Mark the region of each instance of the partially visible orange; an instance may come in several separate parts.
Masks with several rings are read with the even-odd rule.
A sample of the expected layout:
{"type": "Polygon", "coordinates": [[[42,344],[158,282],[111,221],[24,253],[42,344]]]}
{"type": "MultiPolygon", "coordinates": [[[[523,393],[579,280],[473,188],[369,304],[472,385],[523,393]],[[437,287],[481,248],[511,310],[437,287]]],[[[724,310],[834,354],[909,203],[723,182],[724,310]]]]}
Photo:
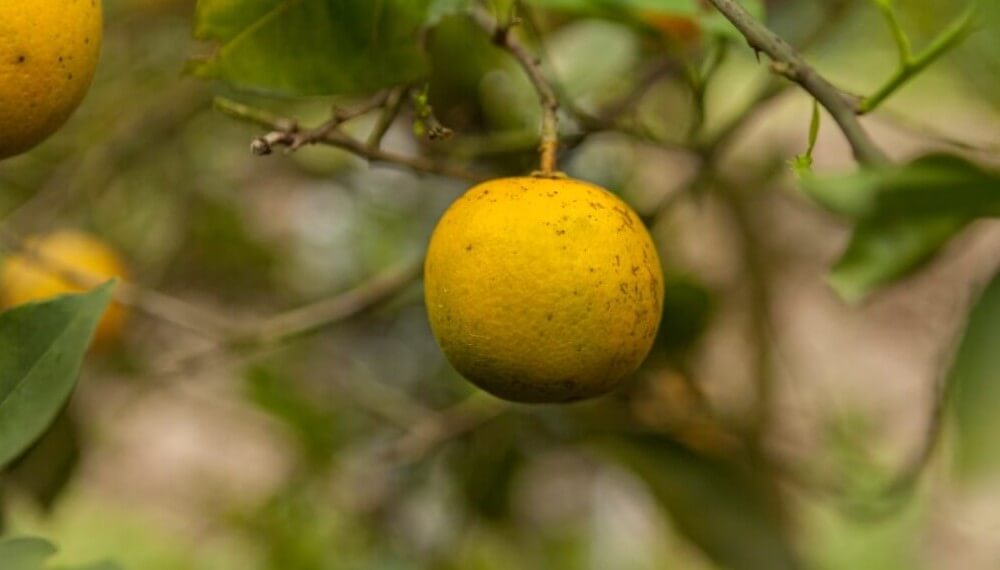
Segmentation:
{"type": "Polygon", "coordinates": [[[100,0],[2,0],[0,4],[0,159],[20,154],[34,147],[62,126],[81,102],[88,90],[97,66],[102,38],[102,4],[100,0]]]}
{"type": "MultiPolygon", "coordinates": [[[[47,299],[58,295],[80,291],[84,289],[78,281],[90,281],[95,285],[114,277],[124,278],[128,273],[120,257],[110,246],[94,236],[74,230],[63,230],[26,239],[26,252],[8,255],[0,265],[0,303],[5,307],[11,307],[28,302],[47,299]]],[[[102,318],[94,335],[93,348],[107,347],[119,339],[127,318],[128,309],[117,303],[111,303],[102,318]]]]}

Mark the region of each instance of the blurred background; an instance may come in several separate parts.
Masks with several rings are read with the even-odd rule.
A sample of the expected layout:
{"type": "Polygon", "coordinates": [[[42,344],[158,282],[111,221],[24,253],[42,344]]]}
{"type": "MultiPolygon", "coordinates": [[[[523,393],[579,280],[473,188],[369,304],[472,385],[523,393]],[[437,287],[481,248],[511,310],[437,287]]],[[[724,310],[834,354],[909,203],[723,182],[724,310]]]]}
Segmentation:
{"type": "MultiPolygon", "coordinates": [[[[26,235],[73,227],[93,232],[123,252],[135,283],[182,300],[208,316],[248,322],[330,298],[341,300],[344,318],[301,334],[221,349],[203,336],[137,312],[116,349],[89,357],[76,395],[55,426],[2,480],[5,533],[43,535],[61,546],[57,561],[66,564],[108,558],[134,570],[511,569],[659,569],[764,568],[984,570],[1000,566],[1000,475],[958,480],[950,466],[947,434],[931,460],[921,463],[941,376],[947,371],[971,303],[1000,265],[1000,228],[994,220],[973,224],[921,270],[853,307],[838,298],[824,278],[849,239],[850,225],[817,207],[799,190],[787,161],[806,147],[812,100],[797,88],[779,89],[759,104],[773,77],[741,40],[717,41],[708,29],[649,19],[663,37],[610,18],[532,5],[521,31],[530,45],[543,35],[542,60],[563,96],[598,123],[622,117],[632,133],[567,126],[562,169],[620,194],[648,220],[667,274],[666,309],[657,345],[643,368],[618,392],[594,402],[563,406],[504,406],[475,392],[448,366],[429,331],[416,267],[436,219],[469,183],[380,165],[327,146],[257,157],[248,147],[263,131],[213,110],[213,98],[222,95],[316,125],[327,118],[331,102],[349,108],[365,98],[278,99],[244,93],[183,74],[187,59],[211,48],[192,39],[195,4],[189,0],[105,0],[105,41],[98,76],[86,101],[65,129],[32,152],[0,164],[0,212],[6,225],[26,235]],[[719,60],[707,90],[691,90],[688,67],[719,60]],[[726,133],[705,180],[706,166],[690,149],[726,133]],[[646,435],[636,440],[616,436],[621,425],[638,426],[646,435]],[[916,460],[920,478],[892,488],[916,460]]],[[[517,65],[463,16],[446,16],[425,39],[431,69],[426,93],[436,119],[455,134],[443,141],[422,137],[407,103],[383,146],[402,154],[438,157],[487,176],[528,173],[536,164],[537,99],[517,65]]],[[[1000,32],[984,30],[912,81],[864,124],[893,159],[905,160],[936,149],[961,154],[982,165],[1000,168],[1000,32]]],[[[766,3],[768,25],[802,50],[823,74],[850,92],[869,93],[891,74],[897,60],[892,38],[872,1],[773,0],[766,3]]],[[[920,47],[963,7],[958,3],[916,0],[900,4],[901,23],[920,47]]],[[[824,120],[814,155],[816,173],[847,172],[855,163],[833,121],[824,120]]],[[[344,127],[363,139],[378,118],[367,113],[344,127]]]]}

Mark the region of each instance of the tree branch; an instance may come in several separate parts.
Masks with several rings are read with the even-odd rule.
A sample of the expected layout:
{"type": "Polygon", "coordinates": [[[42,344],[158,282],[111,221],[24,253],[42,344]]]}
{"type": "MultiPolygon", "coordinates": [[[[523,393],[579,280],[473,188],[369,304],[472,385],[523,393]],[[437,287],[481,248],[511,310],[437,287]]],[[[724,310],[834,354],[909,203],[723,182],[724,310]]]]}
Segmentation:
{"type": "Polygon", "coordinates": [[[382,141],[394,122],[400,111],[410,89],[405,87],[393,91],[389,96],[375,126],[371,132],[367,140],[367,147],[374,149],[380,148],[382,141]]]}
{"type": "Polygon", "coordinates": [[[830,114],[840,127],[851,146],[855,159],[864,164],[875,165],[888,163],[888,158],[874,143],[857,119],[858,103],[849,99],[837,88],[815,71],[794,48],[759,22],[744,8],[734,0],[709,0],[744,36],[753,50],[765,52],[773,61],[771,69],[796,83],[813,96],[830,114]]]}
{"type": "Polygon", "coordinates": [[[319,144],[340,148],[372,162],[399,166],[418,172],[434,174],[476,182],[483,180],[485,176],[453,165],[421,157],[408,157],[370,146],[348,135],[336,127],[330,126],[336,117],[313,129],[301,129],[295,120],[276,116],[266,111],[220,97],[215,99],[214,106],[218,111],[240,120],[263,127],[272,131],[252,141],[251,148],[255,154],[262,155],[270,154],[275,146],[284,146],[293,151],[306,145],[319,144]]]}
{"type": "Polygon", "coordinates": [[[269,344],[312,331],[328,324],[342,320],[354,315],[418,279],[422,269],[422,260],[408,261],[392,267],[356,288],[330,298],[264,319],[248,328],[247,332],[234,337],[234,343],[241,345],[249,343],[254,345],[269,344]]]}
{"type": "Polygon", "coordinates": [[[555,91],[543,74],[540,67],[541,62],[526,49],[511,33],[511,28],[517,21],[502,25],[480,6],[472,11],[471,16],[478,26],[490,35],[494,44],[511,54],[525,71],[539,97],[542,109],[541,141],[540,152],[540,170],[542,174],[551,175],[557,171],[557,156],[559,144],[559,134],[558,119],[559,101],[555,91]]]}
{"type": "MultiPolygon", "coordinates": [[[[223,339],[235,329],[235,325],[229,319],[160,292],[146,289],[119,278],[118,282],[113,292],[113,301],[128,306],[146,315],[213,340],[223,339]]],[[[4,248],[21,254],[44,271],[49,272],[73,286],[83,289],[90,289],[103,283],[106,279],[77,270],[49,257],[45,256],[19,235],[8,229],[1,229],[0,240],[4,248]]]]}
{"type": "Polygon", "coordinates": [[[286,340],[347,319],[379,303],[420,277],[423,261],[410,260],[391,267],[378,275],[347,291],[302,307],[262,319],[255,323],[232,328],[226,336],[214,338],[212,346],[202,347],[188,353],[172,357],[157,366],[153,376],[169,376],[185,373],[218,355],[233,349],[251,350],[279,344],[286,340]]]}
{"type": "Polygon", "coordinates": [[[470,431],[506,412],[512,407],[510,403],[478,393],[447,409],[435,413],[415,425],[405,434],[384,450],[384,457],[395,465],[412,463],[424,457],[441,445],[470,431]]]}

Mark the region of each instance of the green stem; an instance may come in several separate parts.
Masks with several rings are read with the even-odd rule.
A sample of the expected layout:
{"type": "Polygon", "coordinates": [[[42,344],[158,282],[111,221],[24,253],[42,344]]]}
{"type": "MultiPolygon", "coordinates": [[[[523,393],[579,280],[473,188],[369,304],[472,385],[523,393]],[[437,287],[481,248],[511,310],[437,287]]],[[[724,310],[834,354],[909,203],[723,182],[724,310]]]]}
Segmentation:
{"type": "Polygon", "coordinates": [[[737,0],[707,0],[740,31],[753,49],[767,54],[773,61],[772,69],[798,84],[815,98],[827,110],[838,125],[851,146],[854,156],[860,163],[868,165],[886,164],[890,159],[878,148],[858,121],[853,103],[841,91],[813,69],[794,48],[756,19],[737,0]]]}
{"type": "Polygon", "coordinates": [[[903,67],[910,64],[912,57],[911,44],[900,24],[891,1],[876,1],[877,6],[883,14],[890,29],[898,49],[900,66],[903,67]]]}
{"type": "MultiPolygon", "coordinates": [[[[874,110],[904,85],[971,34],[974,30],[975,14],[975,4],[971,4],[969,8],[951,23],[928,47],[915,57],[905,56],[901,45],[901,64],[894,74],[873,94],[862,101],[859,108],[860,113],[865,114],[874,110]]],[[[893,34],[901,33],[897,22],[893,27],[893,34]]],[[[896,21],[894,15],[891,20],[896,21]]]]}

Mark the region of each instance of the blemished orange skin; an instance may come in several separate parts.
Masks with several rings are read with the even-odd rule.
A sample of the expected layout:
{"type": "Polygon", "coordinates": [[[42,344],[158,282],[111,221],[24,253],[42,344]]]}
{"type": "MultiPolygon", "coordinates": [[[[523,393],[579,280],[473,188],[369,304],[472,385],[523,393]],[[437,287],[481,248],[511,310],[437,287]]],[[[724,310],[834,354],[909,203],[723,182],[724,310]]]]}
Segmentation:
{"type": "Polygon", "coordinates": [[[652,345],[662,313],[663,281],[655,245],[640,219],[623,200],[599,186],[567,178],[518,177],[493,180],[473,187],[448,209],[433,232],[425,264],[425,299],[432,329],[446,357],[465,378],[494,395],[517,402],[567,402],[594,397],[612,391],[641,364],[652,345]]]}
{"type": "Polygon", "coordinates": [[[0,4],[0,159],[23,153],[40,143],[61,127],[80,104],[88,90],[97,67],[102,37],[102,0],[2,0],[0,4]]]}
{"type": "MultiPolygon", "coordinates": [[[[83,287],[69,280],[77,277],[98,283],[114,278],[126,278],[127,271],[119,255],[109,246],[94,236],[74,230],[64,230],[49,234],[30,238],[25,243],[30,254],[19,253],[6,256],[0,264],[0,303],[5,309],[28,302],[48,299],[59,295],[82,291],[83,287]]],[[[128,309],[116,302],[108,306],[97,327],[91,346],[93,350],[104,350],[119,341],[128,317],[128,309]]]]}

